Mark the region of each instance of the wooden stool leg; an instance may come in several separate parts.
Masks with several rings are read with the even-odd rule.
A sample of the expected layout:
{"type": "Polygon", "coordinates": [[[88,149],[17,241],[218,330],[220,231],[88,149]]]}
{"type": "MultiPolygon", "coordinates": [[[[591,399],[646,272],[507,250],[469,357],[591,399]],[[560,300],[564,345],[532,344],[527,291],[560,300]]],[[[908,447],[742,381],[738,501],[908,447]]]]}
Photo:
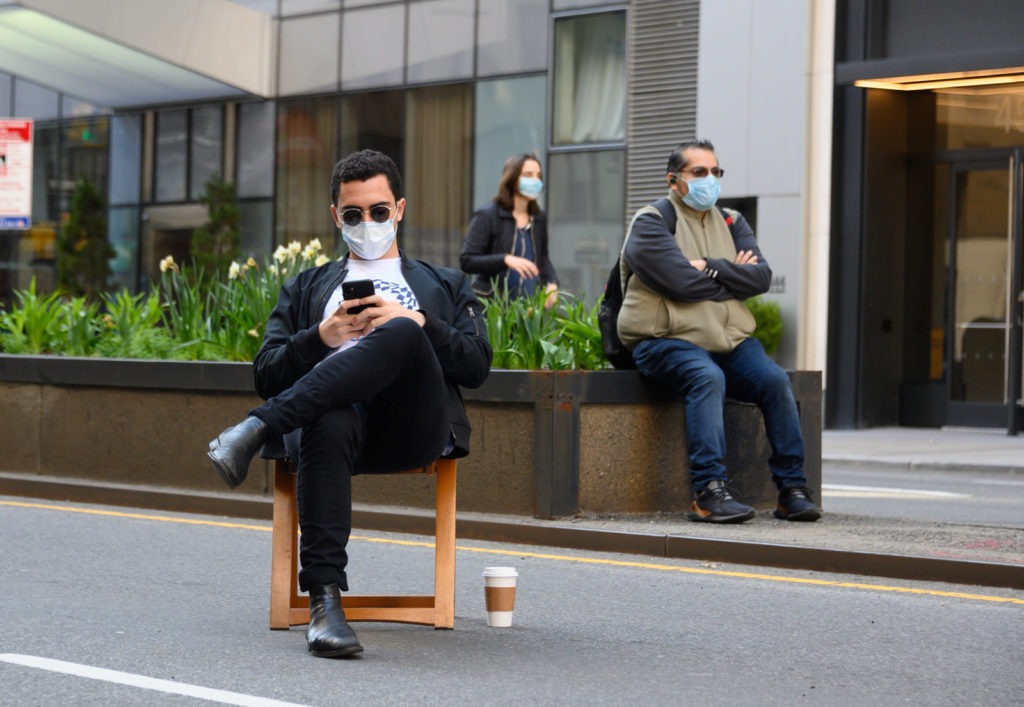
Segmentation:
{"type": "Polygon", "coordinates": [[[435,589],[434,593],[435,629],[452,629],[454,625],[455,577],[456,499],[456,461],[449,459],[441,459],[437,462],[436,485],[435,571],[435,589]]]}
{"type": "Polygon", "coordinates": [[[275,464],[274,482],[271,587],[270,629],[288,629],[293,623],[290,610],[300,601],[297,584],[297,566],[298,526],[296,502],[296,475],[291,473],[288,460],[277,460],[275,464]]]}

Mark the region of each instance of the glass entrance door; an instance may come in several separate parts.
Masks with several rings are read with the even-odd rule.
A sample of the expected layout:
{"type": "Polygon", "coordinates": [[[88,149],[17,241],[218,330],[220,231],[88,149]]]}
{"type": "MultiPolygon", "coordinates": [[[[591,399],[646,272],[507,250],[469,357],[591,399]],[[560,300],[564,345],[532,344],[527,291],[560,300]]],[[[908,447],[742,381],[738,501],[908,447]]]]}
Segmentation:
{"type": "Polygon", "coordinates": [[[954,425],[1017,428],[1021,380],[1020,372],[1021,350],[1018,292],[1020,288],[1020,205],[1019,150],[1009,159],[995,162],[951,164],[948,198],[949,218],[947,286],[948,300],[945,350],[947,391],[947,424],[954,425]]]}

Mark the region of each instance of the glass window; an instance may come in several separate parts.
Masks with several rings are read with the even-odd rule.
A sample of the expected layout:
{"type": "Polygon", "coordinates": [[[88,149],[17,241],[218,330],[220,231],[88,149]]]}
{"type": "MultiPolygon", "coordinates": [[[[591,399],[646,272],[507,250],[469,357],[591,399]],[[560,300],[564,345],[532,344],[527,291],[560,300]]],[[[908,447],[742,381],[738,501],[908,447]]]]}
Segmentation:
{"type": "Polygon", "coordinates": [[[187,145],[187,110],[173,110],[158,113],[156,117],[155,174],[155,200],[159,202],[167,202],[184,201],[186,197],[187,145]]]}
{"type": "Polygon", "coordinates": [[[399,238],[401,244],[412,256],[445,266],[458,267],[458,256],[471,211],[471,186],[473,112],[472,108],[473,88],[471,84],[451,84],[407,91],[408,107],[404,175],[409,208],[402,222],[399,238]]]}
{"type": "Polygon", "coordinates": [[[389,155],[398,165],[400,173],[404,174],[404,157],[406,114],[406,101],[404,91],[381,91],[372,93],[354,94],[343,98],[342,109],[341,147],[338,153],[339,158],[354,151],[365,148],[375,149],[389,155]]]}
{"type": "Polygon", "coordinates": [[[338,99],[333,97],[292,101],[280,105],[277,153],[277,243],[283,243],[295,240],[305,243],[317,236],[326,247],[332,232],[329,208],[329,185],[333,167],[338,158],[338,99]]]}
{"type": "Polygon", "coordinates": [[[625,70],[625,13],[616,12],[557,19],[555,29],[553,80],[553,118],[552,139],[554,144],[570,144],[624,141],[626,117],[625,106],[626,89],[625,70]]]}
{"type": "Polygon", "coordinates": [[[111,117],[110,138],[111,145],[110,184],[110,204],[125,204],[138,203],[140,199],[142,120],[141,115],[124,114],[111,117]]]}
{"type": "Polygon", "coordinates": [[[548,35],[548,0],[520,0],[514,4],[503,0],[480,0],[478,21],[477,58],[477,76],[484,76],[546,70],[547,65],[548,35]]]}
{"type": "Polygon", "coordinates": [[[343,15],[343,38],[341,50],[341,73],[343,90],[383,87],[402,83],[405,58],[405,15],[406,9],[404,5],[390,5],[384,7],[348,12],[343,15]]]}
{"type": "Polygon", "coordinates": [[[0,71],[0,115],[9,116],[13,116],[11,96],[12,78],[9,74],[0,71]]]}
{"type": "Polygon", "coordinates": [[[341,0],[281,0],[281,16],[287,16],[326,11],[339,10],[341,6],[341,0]]]}
{"type": "Polygon", "coordinates": [[[936,140],[938,148],[951,149],[1010,147],[1024,144],[1024,94],[1004,89],[978,89],[963,88],[935,91],[936,140]]]}
{"type": "Polygon", "coordinates": [[[547,80],[545,75],[525,78],[505,79],[477,82],[476,87],[474,140],[474,164],[473,207],[477,208],[488,202],[496,192],[502,166],[508,157],[517,153],[532,152],[543,158],[545,146],[545,128],[547,80]]]}
{"type": "MultiPolygon", "coordinates": [[[[272,227],[273,221],[273,202],[269,199],[239,202],[241,235],[240,246],[241,252],[246,256],[251,256],[261,263],[264,257],[269,256],[273,251],[274,247],[272,227]]],[[[330,221],[329,213],[325,207],[324,211],[328,214],[325,220],[330,221]]],[[[304,239],[296,238],[305,243],[304,239]]]]}
{"type": "Polygon", "coordinates": [[[338,90],[338,71],[339,19],[337,14],[324,14],[281,21],[280,39],[279,91],[283,95],[338,90]]]}
{"type": "Polygon", "coordinates": [[[192,109],[192,128],[190,148],[190,164],[191,162],[189,197],[190,201],[198,201],[205,190],[205,186],[213,175],[222,175],[223,125],[222,107],[216,106],[192,109]]]}
{"type": "Polygon", "coordinates": [[[238,130],[236,182],[237,193],[240,198],[249,197],[268,197],[273,195],[274,145],[274,104],[270,102],[240,104],[238,114],[238,130]]]}
{"type": "Polygon", "coordinates": [[[559,277],[561,287],[592,303],[602,294],[608,271],[618,255],[623,240],[625,223],[623,185],[625,181],[625,153],[622,149],[551,154],[545,171],[547,183],[546,189],[549,224],[550,255],[559,277]]]}
{"type": "Polygon", "coordinates": [[[58,220],[61,207],[60,198],[59,152],[60,136],[59,124],[55,121],[51,123],[35,122],[33,141],[32,192],[32,223],[33,227],[45,222],[52,226],[58,220]]]}
{"type": "Polygon", "coordinates": [[[447,80],[473,76],[474,23],[474,0],[428,0],[409,6],[409,25],[415,30],[410,32],[408,38],[408,58],[407,81],[411,83],[447,80]]]}
{"type": "Polygon", "coordinates": [[[110,208],[108,214],[108,238],[116,254],[111,261],[112,276],[111,283],[114,289],[126,288],[134,290],[138,281],[139,207],[110,208]]]}
{"type": "Polygon", "coordinates": [[[14,115],[19,117],[30,118],[37,120],[55,120],[59,118],[59,96],[57,92],[18,78],[14,78],[14,115]]]}
{"type": "Polygon", "coordinates": [[[108,139],[109,117],[100,115],[86,116],[63,120],[62,168],[63,174],[60,201],[62,210],[69,210],[76,182],[82,179],[87,179],[106,197],[108,189],[108,139]]]}

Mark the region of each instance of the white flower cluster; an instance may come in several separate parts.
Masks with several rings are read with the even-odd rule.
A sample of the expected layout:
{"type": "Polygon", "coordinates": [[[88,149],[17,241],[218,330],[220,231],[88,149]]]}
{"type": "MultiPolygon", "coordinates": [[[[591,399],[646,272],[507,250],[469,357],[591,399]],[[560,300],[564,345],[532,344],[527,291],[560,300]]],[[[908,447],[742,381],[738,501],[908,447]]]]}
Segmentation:
{"type": "Polygon", "coordinates": [[[330,258],[322,253],[322,245],[319,239],[314,238],[304,247],[297,241],[292,241],[286,246],[282,245],[277,248],[273,254],[273,260],[282,265],[289,263],[299,256],[307,260],[313,260],[315,265],[319,266],[329,262],[330,258]]]}

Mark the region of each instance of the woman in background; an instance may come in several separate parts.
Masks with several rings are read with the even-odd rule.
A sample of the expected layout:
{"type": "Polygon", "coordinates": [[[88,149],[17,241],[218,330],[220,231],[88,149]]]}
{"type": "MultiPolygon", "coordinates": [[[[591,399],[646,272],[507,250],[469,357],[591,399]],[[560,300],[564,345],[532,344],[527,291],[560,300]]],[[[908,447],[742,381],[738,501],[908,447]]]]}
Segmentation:
{"type": "Polygon", "coordinates": [[[514,295],[532,296],[539,287],[548,293],[544,306],[549,309],[557,301],[558,279],[549,257],[546,219],[536,200],[543,188],[542,172],[539,160],[535,154],[521,154],[508,158],[503,168],[497,193],[490,203],[473,214],[460,256],[460,266],[465,273],[478,275],[472,286],[477,294],[485,297],[491,295],[491,279],[497,276],[507,292],[514,295]]]}

